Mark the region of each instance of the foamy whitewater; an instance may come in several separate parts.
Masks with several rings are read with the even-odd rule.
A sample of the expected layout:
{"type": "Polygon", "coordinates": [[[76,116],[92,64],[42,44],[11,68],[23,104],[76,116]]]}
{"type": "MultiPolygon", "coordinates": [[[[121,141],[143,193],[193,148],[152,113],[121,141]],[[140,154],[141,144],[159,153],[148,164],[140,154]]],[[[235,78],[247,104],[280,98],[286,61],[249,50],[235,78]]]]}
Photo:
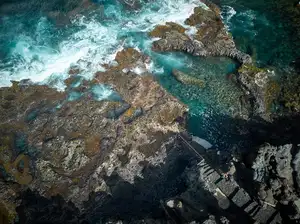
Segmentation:
{"type": "MultiPolygon", "coordinates": [[[[155,25],[171,21],[182,24],[187,17],[192,14],[195,7],[200,5],[205,6],[197,0],[158,0],[154,2],[145,3],[139,11],[125,11],[119,4],[109,5],[104,8],[104,19],[99,17],[100,11],[96,11],[88,16],[80,16],[72,21],[67,35],[61,35],[57,29],[45,17],[41,17],[38,22],[34,25],[32,32],[26,32],[14,33],[13,44],[5,61],[0,61],[0,86],[11,86],[11,80],[19,81],[23,79],[29,79],[34,82],[40,84],[47,84],[63,91],[65,86],[63,81],[68,77],[68,71],[70,67],[75,65],[80,67],[82,71],[80,75],[88,79],[92,77],[96,71],[102,71],[105,69],[100,65],[112,63],[115,57],[116,53],[125,47],[134,47],[148,54],[152,54],[150,49],[151,41],[147,36],[147,32],[152,29],[155,25]],[[56,44],[54,46],[47,38],[55,40],[56,44]]],[[[149,69],[155,69],[159,72],[162,72],[162,68],[154,68],[150,65],[149,69]]],[[[195,31],[192,28],[186,32],[192,35],[195,31]]],[[[12,18],[5,18],[8,24],[12,18]]]]}

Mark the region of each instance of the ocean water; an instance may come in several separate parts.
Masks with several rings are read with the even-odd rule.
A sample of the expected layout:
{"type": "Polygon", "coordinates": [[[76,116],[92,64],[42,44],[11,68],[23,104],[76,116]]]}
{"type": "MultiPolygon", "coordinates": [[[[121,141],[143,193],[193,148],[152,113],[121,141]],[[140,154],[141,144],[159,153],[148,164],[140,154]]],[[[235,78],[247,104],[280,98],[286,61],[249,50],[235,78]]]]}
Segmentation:
{"type": "MultiPolygon", "coordinates": [[[[156,75],[162,86],[189,106],[190,110],[188,126],[190,132],[209,141],[215,146],[228,149],[244,140],[237,131],[232,131],[230,117],[236,113],[241,92],[228,77],[239,66],[229,58],[196,58],[180,53],[159,54],[151,51],[151,45],[152,41],[147,34],[155,25],[171,21],[181,24],[193,11],[194,7],[201,5],[199,0],[147,0],[133,1],[111,0],[95,0],[96,7],[81,8],[77,12],[72,0],[59,0],[47,2],[32,0],[22,1],[13,1],[9,4],[3,2],[0,6],[0,87],[11,85],[10,80],[30,79],[37,84],[46,84],[61,91],[65,90],[64,80],[69,77],[68,70],[72,65],[80,68],[80,76],[84,79],[91,79],[95,73],[105,69],[100,65],[113,63],[116,52],[126,47],[133,47],[150,56],[152,61],[149,71],[156,75]],[[179,69],[205,82],[205,87],[187,86],[177,82],[171,74],[173,69],[179,69]],[[73,16],[70,21],[63,16],[71,12],[73,16]],[[139,3],[129,7],[127,3],[139,3]],[[61,15],[54,18],[53,15],[61,15]]],[[[259,66],[268,66],[283,70],[288,69],[290,63],[297,53],[284,23],[270,8],[274,2],[264,1],[220,0],[216,2],[221,6],[223,20],[235,39],[238,48],[250,54],[259,66]]],[[[111,97],[118,98],[109,87],[95,86],[89,91],[95,99],[100,100],[111,97]]],[[[75,100],[80,98],[82,94],[71,90],[68,96],[68,100],[75,100]]],[[[190,32],[194,31],[190,27],[186,27],[190,32]]]]}
{"type": "Polygon", "coordinates": [[[91,78],[96,71],[103,70],[100,64],[108,64],[112,62],[115,57],[116,52],[125,47],[134,47],[150,54],[151,41],[148,37],[147,33],[157,24],[163,24],[168,21],[183,23],[185,19],[193,12],[193,8],[200,4],[197,0],[165,0],[161,1],[157,1],[145,2],[138,10],[131,10],[127,9],[118,1],[98,1],[98,7],[89,13],[82,15],[78,15],[70,21],[70,23],[63,27],[57,27],[52,20],[47,17],[47,12],[39,12],[25,13],[21,12],[17,15],[6,14],[1,17],[0,38],[1,48],[0,69],[0,86],[5,86],[10,85],[10,80],[19,80],[28,78],[37,83],[49,84],[59,89],[63,90],[64,86],[62,81],[68,77],[68,70],[70,66],[78,66],[82,71],[82,76],[86,78],[91,78]]]}
{"type": "MultiPolygon", "coordinates": [[[[271,66],[286,70],[294,58],[300,55],[297,47],[299,43],[294,42],[292,37],[290,28],[292,27],[278,9],[278,5],[282,4],[281,0],[270,1],[272,0],[260,1],[256,0],[252,1],[234,0],[220,0],[219,2],[221,5],[223,18],[229,30],[232,34],[238,47],[251,55],[259,66],[271,66]]],[[[296,1],[290,0],[284,1],[292,6],[293,6],[296,1]]]]}

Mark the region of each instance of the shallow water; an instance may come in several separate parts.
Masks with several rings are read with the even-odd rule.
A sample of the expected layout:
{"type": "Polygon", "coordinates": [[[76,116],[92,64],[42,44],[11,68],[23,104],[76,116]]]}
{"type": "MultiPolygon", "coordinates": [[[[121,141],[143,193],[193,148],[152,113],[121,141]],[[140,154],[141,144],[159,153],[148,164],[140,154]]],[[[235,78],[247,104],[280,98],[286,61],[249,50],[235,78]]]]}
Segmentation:
{"type": "MultiPolygon", "coordinates": [[[[11,80],[31,79],[34,83],[47,84],[60,90],[64,90],[65,86],[63,81],[69,76],[68,71],[70,67],[75,65],[81,69],[80,76],[87,79],[92,78],[95,72],[104,69],[101,64],[112,63],[117,51],[125,47],[133,47],[151,56],[153,62],[150,69],[166,89],[189,106],[190,110],[189,119],[189,130],[194,134],[206,139],[215,145],[226,149],[244,140],[238,134],[227,128],[225,118],[235,113],[241,92],[228,78],[228,74],[232,73],[238,65],[233,61],[227,58],[195,58],[179,53],[160,54],[152,52],[150,48],[152,40],[146,34],[156,25],[171,21],[183,24],[184,19],[192,13],[195,6],[199,5],[199,0],[161,0],[143,1],[138,8],[129,9],[116,0],[112,1],[96,0],[97,8],[83,10],[69,23],[62,19],[55,22],[51,16],[51,12],[56,11],[66,12],[73,9],[71,4],[64,4],[68,1],[55,1],[43,4],[31,0],[23,1],[11,5],[3,4],[0,9],[0,86],[9,86],[11,80]],[[184,71],[200,79],[204,80],[206,84],[205,89],[194,86],[186,86],[179,83],[172,77],[171,72],[174,68],[184,71]]],[[[219,0],[224,21],[240,49],[252,55],[258,65],[274,67],[280,69],[287,69],[289,64],[298,53],[283,20],[272,10],[272,2],[265,1],[219,0]]],[[[112,93],[109,88],[95,87],[91,90],[94,98],[101,99],[108,98],[112,93]]],[[[69,100],[76,100],[82,96],[79,92],[69,92],[69,100]]]]}

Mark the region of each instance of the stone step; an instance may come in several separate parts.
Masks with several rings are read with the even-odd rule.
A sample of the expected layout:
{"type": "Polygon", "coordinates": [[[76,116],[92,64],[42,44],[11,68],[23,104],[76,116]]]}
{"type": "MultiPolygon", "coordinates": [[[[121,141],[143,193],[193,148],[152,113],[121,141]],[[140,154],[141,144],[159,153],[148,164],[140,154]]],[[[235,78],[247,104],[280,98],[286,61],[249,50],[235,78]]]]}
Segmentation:
{"type": "MultiPolygon", "coordinates": [[[[259,205],[256,201],[253,201],[249,195],[244,189],[240,187],[236,181],[232,180],[227,180],[222,177],[216,170],[209,165],[203,157],[198,156],[201,160],[198,164],[201,178],[207,185],[214,194],[213,194],[217,201],[220,207],[225,210],[230,207],[231,202],[243,210],[250,217],[255,221],[262,224],[267,223],[273,224],[277,224],[282,223],[281,217],[274,207],[266,204],[263,206],[259,205]]],[[[198,151],[193,148],[192,151],[198,151]]],[[[187,147],[191,147],[190,145],[187,147]]]]}
{"type": "Polygon", "coordinates": [[[234,204],[235,204],[239,207],[242,207],[251,201],[251,199],[247,192],[243,189],[239,189],[237,193],[233,196],[231,200],[232,200],[234,204]]]}
{"type": "Polygon", "coordinates": [[[230,197],[232,193],[234,193],[238,187],[239,187],[235,181],[228,181],[224,179],[222,179],[222,180],[217,183],[216,182],[217,187],[219,187],[222,192],[228,197],[230,197]]]}
{"type": "Polygon", "coordinates": [[[275,216],[277,215],[277,211],[271,206],[261,206],[258,211],[253,214],[252,218],[256,221],[260,223],[269,223],[271,219],[272,221],[272,216],[276,217],[275,216]]]}

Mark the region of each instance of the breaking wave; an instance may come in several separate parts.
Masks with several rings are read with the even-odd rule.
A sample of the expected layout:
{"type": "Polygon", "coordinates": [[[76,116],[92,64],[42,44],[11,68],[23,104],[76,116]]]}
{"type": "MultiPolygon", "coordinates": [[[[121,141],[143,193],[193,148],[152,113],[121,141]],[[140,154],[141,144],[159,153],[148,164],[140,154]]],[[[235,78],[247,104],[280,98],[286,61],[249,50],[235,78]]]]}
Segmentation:
{"type": "Polygon", "coordinates": [[[137,48],[151,55],[150,46],[151,42],[146,33],[156,25],[171,21],[183,24],[184,20],[192,13],[194,8],[200,4],[198,0],[162,0],[143,4],[142,8],[137,11],[126,11],[120,3],[105,5],[104,15],[100,17],[101,12],[100,7],[93,12],[86,16],[81,15],[76,18],[65,28],[57,28],[50,20],[45,17],[40,17],[35,23],[33,18],[29,25],[26,21],[28,14],[17,18],[7,16],[2,20],[5,20],[4,25],[0,30],[6,33],[5,39],[2,40],[6,46],[2,59],[0,53],[0,86],[11,86],[11,80],[17,80],[28,79],[36,83],[43,84],[47,84],[61,90],[65,87],[63,81],[69,76],[68,73],[70,66],[77,66],[82,71],[80,75],[88,79],[92,77],[96,71],[105,70],[100,64],[108,64],[113,61],[117,51],[121,50],[124,46],[137,48]]]}

